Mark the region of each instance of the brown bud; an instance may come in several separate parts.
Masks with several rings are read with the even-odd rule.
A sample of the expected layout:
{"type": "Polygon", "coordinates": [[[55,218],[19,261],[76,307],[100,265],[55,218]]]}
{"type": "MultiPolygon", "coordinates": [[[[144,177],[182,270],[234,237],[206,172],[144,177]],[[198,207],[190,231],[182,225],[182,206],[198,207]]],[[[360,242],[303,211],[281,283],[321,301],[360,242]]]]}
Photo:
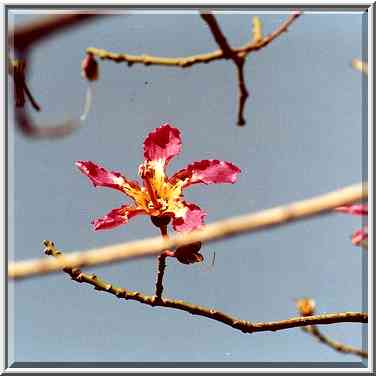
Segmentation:
{"type": "Polygon", "coordinates": [[[314,300],[309,298],[302,298],[296,300],[296,305],[299,312],[301,316],[310,316],[314,314],[315,312],[315,307],[316,305],[314,300]]]}
{"type": "Polygon", "coordinates": [[[170,216],[164,215],[160,216],[152,216],[150,217],[152,222],[155,226],[161,228],[159,227],[167,226],[169,223],[171,219],[170,216]]]}
{"type": "Polygon", "coordinates": [[[200,254],[199,251],[201,248],[201,242],[197,241],[199,242],[192,243],[188,245],[182,246],[177,248],[175,252],[175,256],[178,260],[179,261],[184,264],[191,264],[199,262],[202,262],[204,259],[203,255],[200,254]]]}
{"type": "Polygon", "coordinates": [[[94,81],[98,79],[99,71],[98,64],[92,53],[88,53],[81,63],[82,74],[84,78],[90,81],[94,81]]]}

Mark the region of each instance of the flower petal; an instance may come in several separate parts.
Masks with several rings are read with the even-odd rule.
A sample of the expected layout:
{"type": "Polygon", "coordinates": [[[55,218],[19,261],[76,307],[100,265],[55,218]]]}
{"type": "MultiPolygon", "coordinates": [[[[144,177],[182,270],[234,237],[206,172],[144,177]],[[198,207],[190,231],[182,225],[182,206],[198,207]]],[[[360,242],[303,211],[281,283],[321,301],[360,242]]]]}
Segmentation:
{"type": "Polygon", "coordinates": [[[128,223],[128,220],[137,215],[146,213],[143,209],[133,208],[126,205],[124,205],[119,208],[114,209],[103,217],[92,221],[92,223],[94,226],[94,230],[105,230],[114,228],[124,224],[128,223]]]}
{"type": "Polygon", "coordinates": [[[364,245],[366,240],[368,241],[368,227],[366,226],[361,229],[360,229],[353,233],[352,238],[352,244],[358,246],[362,246],[364,245]]]}
{"type": "Polygon", "coordinates": [[[82,173],[84,173],[90,179],[95,187],[100,186],[112,188],[120,191],[124,193],[133,198],[140,195],[141,190],[137,182],[133,181],[127,179],[118,172],[112,171],[108,171],[104,168],[90,161],[78,161],[75,163],[82,173]]]}
{"type": "Polygon", "coordinates": [[[181,144],[180,131],[169,124],[163,124],[148,135],[144,142],[144,154],[145,160],[149,161],[162,160],[165,167],[170,159],[176,155],[181,151],[181,144]]]}
{"type": "Polygon", "coordinates": [[[336,211],[350,214],[355,215],[368,215],[368,204],[357,204],[355,205],[346,205],[338,207],[335,209],[336,211]]]}
{"type": "Polygon", "coordinates": [[[173,227],[175,231],[185,232],[193,230],[199,228],[203,225],[204,218],[207,214],[196,205],[191,203],[184,202],[184,209],[178,214],[174,213],[173,223],[173,227]]]}
{"type": "Polygon", "coordinates": [[[229,162],[214,160],[201,160],[188,165],[186,168],[179,171],[170,178],[170,183],[175,184],[179,180],[183,181],[183,187],[187,187],[193,184],[200,183],[208,184],[229,183],[235,183],[237,176],[241,171],[237,166],[229,162]]]}

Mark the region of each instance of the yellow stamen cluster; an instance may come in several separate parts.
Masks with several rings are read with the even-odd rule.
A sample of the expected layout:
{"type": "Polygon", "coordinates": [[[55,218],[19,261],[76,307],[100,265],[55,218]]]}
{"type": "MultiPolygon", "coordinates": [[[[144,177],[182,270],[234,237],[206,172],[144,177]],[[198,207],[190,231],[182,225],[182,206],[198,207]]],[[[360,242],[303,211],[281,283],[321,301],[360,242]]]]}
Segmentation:
{"type": "Polygon", "coordinates": [[[139,168],[139,174],[144,182],[144,187],[142,190],[144,197],[144,203],[139,202],[140,205],[148,212],[152,215],[158,216],[164,214],[170,214],[174,213],[177,216],[181,216],[185,213],[186,208],[181,199],[183,182],[179,180],[173,184],[169,183],[165,173],[163,160],[156,160],[152,161],[145,161],[139,168]]]}

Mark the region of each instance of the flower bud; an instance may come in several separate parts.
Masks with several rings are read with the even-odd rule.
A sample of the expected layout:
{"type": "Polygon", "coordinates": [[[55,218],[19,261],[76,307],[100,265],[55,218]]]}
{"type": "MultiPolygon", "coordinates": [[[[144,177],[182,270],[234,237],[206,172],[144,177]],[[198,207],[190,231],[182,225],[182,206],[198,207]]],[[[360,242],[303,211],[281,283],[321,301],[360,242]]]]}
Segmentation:
{"type": "Polygon", "coordinates": [[[310,316],[314,314],[315,312],[315,302],[313,299],[307,298],[296,299],[296,305],[299,312],[301,316],[310,316]]]}
{"type": "Polygon", "coordinates": [[[151,216],[150,218],[153,224],[157,227],[167,226],[169,223],[171,219],[171,217],[166,215],[161,215],[163,216],[151,216]]]}
{"type": "Polygon", "coordinates": [[[82,74],[84,78],[90,81],[94,81],[98,79],[99,71],[98,64],[92,53],[88,53],[81,63],[82,74]]]}
{"type": "Polygon", "coordinates": [[[202,262],[204,259],[203,255],[200,254],[199,251],[201,248],[202,243],[198,241],[184,246],[178,247],[175,251],[175,256],[178,260],[179,261],[184,264],[191,264],[199,262],[202,262]]]}

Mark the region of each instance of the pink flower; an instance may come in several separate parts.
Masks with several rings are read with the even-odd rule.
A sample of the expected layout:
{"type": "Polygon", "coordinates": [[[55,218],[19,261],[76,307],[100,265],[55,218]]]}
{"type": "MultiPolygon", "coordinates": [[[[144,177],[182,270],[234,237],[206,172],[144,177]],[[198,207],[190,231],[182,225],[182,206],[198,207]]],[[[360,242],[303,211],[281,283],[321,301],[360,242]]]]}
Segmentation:
{"type": "MultiPolygon", "coordinates": [[[[336,211],[350,214],[355,215],[364,216],[368,216],[368,204],[357,204],[355,205],[347,205],[338,207],[335,209],[336,211]]],[[[367,248],[368,244],[368,227],[366,224],[363,228],[358,230],[352,234],[352,244],[357,246],[361,246],[367,248]]]]}
{"type": "Polygon", "coordinates": [[[77,161],[76,166],[91,180],[94,185],[112,188],[122,192],[133,200],[134,205],[124,205],[111,211],[107,215],[92,222],[95,230],[110,229],[126,223],[133,217],[141,214],[148,215],[155,219],[172,219],[173,228],[177,231],[190,231],[201,227],[206,213],[195,204],[185,201],[183,197],[183,189],[198,183],[208,184],[225,183],[235,183],[238,174],[241,170],[231,163],[217,160],[204,160],[192,163],[169,178],[166,174],[166,168],[171,159],[181,151],[181,144],[180,131],[168,124],[164,124],[148,135],[144,143],[144,161],[139,167],[138,172],[143,182],[143,187],[115,171],[109,171],[90,161],[77,161]]]}

